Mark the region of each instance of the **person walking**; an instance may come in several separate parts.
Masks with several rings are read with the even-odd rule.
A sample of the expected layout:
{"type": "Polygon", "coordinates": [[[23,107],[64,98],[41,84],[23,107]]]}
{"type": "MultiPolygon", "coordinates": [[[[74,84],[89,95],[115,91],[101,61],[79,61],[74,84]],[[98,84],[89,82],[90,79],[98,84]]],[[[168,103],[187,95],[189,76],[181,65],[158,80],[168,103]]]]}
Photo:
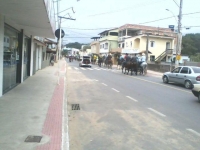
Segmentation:
{"type": "Polygon", "coordinates": [[[50,58],[50,65],[53,66],[54,66],[54,60],[55,58],[53,53],[52,56],[50,58]]]}

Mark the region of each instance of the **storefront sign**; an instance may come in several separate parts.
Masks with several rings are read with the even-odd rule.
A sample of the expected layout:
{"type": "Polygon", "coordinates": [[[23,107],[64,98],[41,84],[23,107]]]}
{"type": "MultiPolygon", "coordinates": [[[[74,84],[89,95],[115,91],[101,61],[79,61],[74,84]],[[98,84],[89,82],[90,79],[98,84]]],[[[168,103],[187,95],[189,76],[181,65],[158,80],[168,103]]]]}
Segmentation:
{"type": "Polygon", "coordinates": [[[126,53],[130,54],[139,53],[139,49],[122,49],[122,53],[126,53]]]}
{"type": "Polygon", "coordinates": [[[108,53],[110,51],[108,49],[104,50],[106,49],[100,49],[100,53],[108,53]]]}

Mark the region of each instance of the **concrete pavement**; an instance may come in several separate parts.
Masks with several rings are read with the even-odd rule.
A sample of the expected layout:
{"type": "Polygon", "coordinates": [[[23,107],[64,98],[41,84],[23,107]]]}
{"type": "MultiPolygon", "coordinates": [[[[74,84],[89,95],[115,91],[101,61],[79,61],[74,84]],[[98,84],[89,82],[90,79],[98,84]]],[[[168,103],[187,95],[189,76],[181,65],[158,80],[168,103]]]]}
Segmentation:
{"type": "Polygon", "coordinates": [[[65,60],[61,60],[58,68],[58,64],[53,65],[55,66],[50,66],[42,70],[37,71],[37,72],[34,76],[30,77],[13,89],[4,95],[0,99],[0,118],[1,122],[0,131],[0,150],[61,150],[65,145],[61,143],[66,143],[66,141],[62,142],[62,138],[66,140],[66,136],[62,134],[67,129],[62,126],[64,120],[63,117],[63,106],[66,101],[64,93],[65,85],[65,69],[66,64],[65,60]],[[60,80],[58,86],[58,70],[60,70],[60,80]],[[25,138],[27,140],[32,140],[34,141],[25,142],[25,138]],[[40,136],[36,138],[35,140],[33,136],[40,136]],[[41,139],[39,143],[35,141],[41,139]],[[30,137],[27,139],[28,135],[30,137]]]}

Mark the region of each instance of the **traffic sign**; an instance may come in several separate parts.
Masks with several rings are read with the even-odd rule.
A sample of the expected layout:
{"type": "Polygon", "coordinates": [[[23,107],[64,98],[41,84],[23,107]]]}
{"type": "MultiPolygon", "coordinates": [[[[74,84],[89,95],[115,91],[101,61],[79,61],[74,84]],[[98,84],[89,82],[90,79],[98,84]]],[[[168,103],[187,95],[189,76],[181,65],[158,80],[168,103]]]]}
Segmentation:
{"type": "MultiPolygon", "coordinates": [[[[55,35],[59,40],[60,36],[60,29],[57,29],[55,32],[55,35]]],[[[65,35],[65,32],[61,29],[61,37],[62,39],[65,35]]]]}
{"type": "Polygon", "coordinates": [[[180,60],[181,59],[181,55],[177,55],[176,58],[176,60],[180,60]]]}

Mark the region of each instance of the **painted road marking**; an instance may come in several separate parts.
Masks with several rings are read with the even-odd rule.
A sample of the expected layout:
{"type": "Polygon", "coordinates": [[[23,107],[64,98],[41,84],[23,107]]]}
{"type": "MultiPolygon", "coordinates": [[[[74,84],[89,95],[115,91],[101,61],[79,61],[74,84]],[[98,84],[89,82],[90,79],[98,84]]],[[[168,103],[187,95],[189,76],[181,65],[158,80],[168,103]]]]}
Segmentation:
{"type": "Polygon", "coordinates": [[[67,68],[71,70],[71,67],[69,67],[67,68]]]}
{"type": "Polygon", "coordinates": [[[79,68],[75,67],[73,67],[77,70],[79,70],[79,68]]]}
{"type": "Polygon", "coordinates": [[[163,117],[167,116],[151,108],[147,108],[150,110],[159,115],[163,117]]]}
{"type": "Polygon", "coordinates": [[[108,86],[104,83],[101,83],[105,86],[108,86]]]}
{"type": "Polygon", "coordinates": [[[129,96],[125,96],[128,98],[136,102],[138,102],[138,100],[136,100],[133,98],[129,96]]]}
{"type": "Polygon", "coordinates": [[[98,81],[99,80],[93,79],[94,81],[98,81]]]}
{"type": "Polygon", "coordinates": [[[192,92],[184,90],[173,87],[162,84],[151,81],[150,81],[143,79],[131,76],[127,76],[129,77],[141,80],[147,82],[155,84],[166,87],[174,89],[188,93],[192,94],[190,93],[192,92]]]}
{"type": "Polygon", "coordinates": [[[113,88],[111,89],[114,90],[114,91],[119,92],[119,91],[113,88]]]}
{"type": "Polygon", "coordinates": [[[88,68],[89,70],[93,70],[94,69],[88,68]]]}
{"type": "Polygon", "coordinates": [[[81,68],[83,70],[87,70],[85,68],[81,68]]]}
{"type": "Polygon", "coordinates": [[[199,133],[194,130],[190,129],[185,129],[196,135],[200,137],[200,133],[199,133]]]}
{"type": "Polygon", "coordinates": [[[95,68],[93,69],[98,70],[99,70],[101,69],[95,68]]]}

